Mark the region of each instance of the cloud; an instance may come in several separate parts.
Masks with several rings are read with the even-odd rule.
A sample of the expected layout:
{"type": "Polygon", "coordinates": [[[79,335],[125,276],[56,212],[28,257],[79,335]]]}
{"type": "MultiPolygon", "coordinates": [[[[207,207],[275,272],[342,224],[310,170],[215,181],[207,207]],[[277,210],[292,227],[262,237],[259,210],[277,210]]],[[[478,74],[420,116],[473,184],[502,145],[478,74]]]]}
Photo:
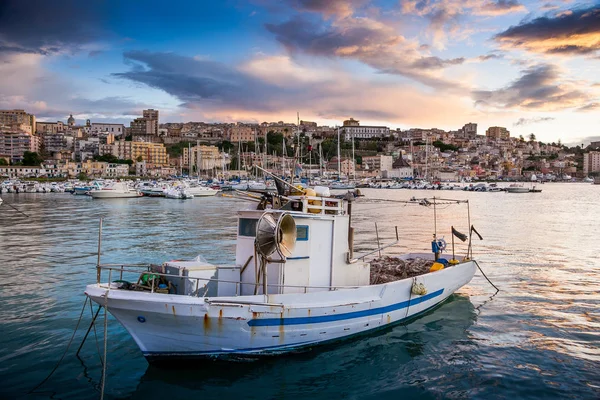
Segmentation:
{"type": "Polygon", "coordinates": [[[505,57],[501,54],[493,53],[489,53],[491,54],[483,55],[479,56],[474,59],[472,60],[482,62],[495,59],[502,59],[505,57]]]}
{"type": "Polygon", "coordinates": [[[3,0],[0,4],[0,51],[40,54],[45,55],[62,51],[73,52],[88,43],[105,38],[107,34],[102,27],[109,14],[110,8],[108,2],[97,1],[83,2],[76,0],[55,0],[51,1],[41,0],[3,0]]]}
{"type": "Polygon", "coordinates": [[[509,28],[493,37],[505,49],[517,48],[535,53],[573,55],[587,55],[595,53],[600,49],[600,6],[597,5],[591,8],[574,10],[560,13],[554,16],[548,16],[540,17],[509,28]]]}
{"type": "Polygon", "coordinates": [[[519,118],[519,120],[514,123],[513,122],[513,126],[523,126],[537,123],[551,121],[556,119],[552,117],[536,117],[534,118],[519,118]]]}
{"type": "Polygon", "coordinates": [[[515,0],[498,0],[496,1],[485,1],[481,2],[481,6],[474,9],[474,14],[478,15],[489,16],[499,16],[511,13],[515,13],[526,12],[527,10],[524,5],[515,0]]]}
{"type": "Polygon", "coordinates": [[[357,7],[361,7],[371,0],[287,0],[287,3],[297,10],[302,11],[315,12],[320,13],[328,17],[344,18],[352,15],[357,7]]]}
{"type": "Polygon", "coordinates": [[[471,15],[490,17],[495,17],[512,13],[525,12],[526,8],[516,0],[405,0],[401,2],[401,9],[404,14],[415,15],[426,18],[429,22],[429,29],[433,37],[434,44],[439,48],[444,48],[449,37],[464,37],[464,35],[473,29],[466,26],[466,18],[471,15]]]}
{"type": "Polygon", "coordinates": [[[551,111],[579,107],[589,102],[589,95],[575,87],[572,83],[562,80],[558,67],[550,64],[541,64],[522,71],[522,76],[504,88],[493,90],[479,90],[472,92],[477,105],[503,109],[540,110],[551,111]]]}
{"type": "Polygon", "coordinates": [[[331,24],[311,21],[298,15],[286,22],[279,24],[266,24],[267,30],[274,34],[277,40],[291,53],[301,52],[316,56],[327,57],[335,57],[358,60],[382,73],[400,75],[434,88],[459,88],[459,84],[444,79],[438,71],[448,66],[464,63],[464,58],[444,59],[424,53],[416,41],[409,40],[395,32],[391,26],[366,17],[354,17],[332,22],[331,24]]]}
{"type": "Polygon", "coordinates": [[[586,104],[585,105],[577,109],[576,111],[583,112],[594,111],[600,109],[600,103],[594,102],[586,104]]]}
{"type": "Polygon", "coordinates": [[[436,112],[437,121],[445,121],[453,125],[459,124],[463,117],[471,112],[468,102],[456,96],[442,96],[422,92],[407,85],[385,82],[379,78],[372,80],[350,74],[329,61],[314,65],[302,65],[285,55],[268,56],[258,55],[238,66],[229,66],[215,61],[197,60],[191,57],[170,53],[130,52],[125,54],[129,71],[113,74],[117,78],[129,80],[162,90],[180,100],[183,116],[177,117],[189,120],[222,121],[251,121],[280,120],[285,115],[294,116],[298,110],[306,118],[330,119],[338,122],[351,116],[368,121],[424,124],[430,121],[432,110],[436,112]]]}

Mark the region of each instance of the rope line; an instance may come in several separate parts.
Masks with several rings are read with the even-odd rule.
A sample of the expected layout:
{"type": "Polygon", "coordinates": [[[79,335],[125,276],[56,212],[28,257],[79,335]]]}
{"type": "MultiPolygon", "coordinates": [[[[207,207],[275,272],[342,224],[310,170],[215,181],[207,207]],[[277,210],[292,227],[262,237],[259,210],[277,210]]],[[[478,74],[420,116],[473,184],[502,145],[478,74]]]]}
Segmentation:
{"type": "Polygon", "coordinates": [[[494,285],[491,281],[486,275],[483,271],[482,269],[476,260],[472,260],[477,266],[479,270],[488,282],[495,288],[497,292],[501,290],[500,289],[494,285]]]}
{"type": "Polygon", "coordinates": [[[107,366],[107,339],[108,317],[108,297],[109,291],[107,290],[105,294],[104,317],[104,355],[103,360],[104,360],[102,372],[101,387],[101,394],[100,399],[102,400],[104,399],[105,389],[106,372],[107,366]]]}
{"type": "Polygon", "coordinates": [[[46,378],[45,378],[36,386],[28,392],[28,395],[32,393],[44,384],[54,373],[58,368],[66,355],[72,343],[81,321],[83,316],[84,311],[86,308],[88,297],[86,296],[80,315],[75,328],[66,348],[61,357],[55,366],[46,378]]]}

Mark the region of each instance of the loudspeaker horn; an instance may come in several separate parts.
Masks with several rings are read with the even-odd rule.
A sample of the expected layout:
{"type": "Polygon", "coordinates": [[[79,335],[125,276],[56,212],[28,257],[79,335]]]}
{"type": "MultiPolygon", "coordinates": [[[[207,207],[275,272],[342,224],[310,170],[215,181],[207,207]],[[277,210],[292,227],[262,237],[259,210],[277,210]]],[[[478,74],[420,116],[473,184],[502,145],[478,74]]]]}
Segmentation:
{"type": "Polygon", "coordinates": [[[266,258],[277,252],[283,259],[291,255],[295,247],[297,235],[296,226],[294,219],[290,214],[284,213],[277,213],[265,212],[258,221],[256,231],[255,245],[259,254],[266,258]]]}

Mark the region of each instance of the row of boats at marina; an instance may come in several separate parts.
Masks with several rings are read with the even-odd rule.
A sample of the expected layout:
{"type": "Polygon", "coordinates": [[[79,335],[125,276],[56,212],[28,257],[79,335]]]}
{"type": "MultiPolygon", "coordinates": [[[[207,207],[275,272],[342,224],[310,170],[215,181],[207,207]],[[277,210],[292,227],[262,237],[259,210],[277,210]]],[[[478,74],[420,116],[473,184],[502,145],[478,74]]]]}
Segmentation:
{"type": "MultiPolygon", "coordinates": [[[[214,196],[220,191],[276,191],[275,180],[267,179],[228,181],[205,180],[186,178],[163,180],[129,180],[120,181],[100,179],[92,181],[71,180],[62,182],[47,182],[12,180],[6,180],[0,183],[0,194],[7,193],[59,193],[68,192],[77,195],[89,195],[95,198],[122,198],[143,196],[172,198],[177,199],[190,199],[196,197],[214,196]]],[[[522,183],[472,182],[433,182],[425,180],[412,180],[400,181],[389,179],[373,179],[341,181],[322,179],[302,179],[293,182],[294,186],[306,187],[315,186],[327,187],[332,190],[352,190],[357,188],[386,189],[439,190],[459,190],[481,192],[498,192],[519,193],[542,192],[534,185],[539,182],[522,183]]],[[[587,183],[595,181],[591,178],[582,180],[587,183]]]]}

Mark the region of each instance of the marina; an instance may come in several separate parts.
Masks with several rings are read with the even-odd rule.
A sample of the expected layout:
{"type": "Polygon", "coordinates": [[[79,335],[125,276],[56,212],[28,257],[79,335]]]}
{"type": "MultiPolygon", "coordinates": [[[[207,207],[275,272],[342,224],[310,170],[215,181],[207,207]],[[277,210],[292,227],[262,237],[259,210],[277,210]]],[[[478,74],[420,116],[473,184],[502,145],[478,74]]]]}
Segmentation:
{"type": "MultiPolygon", "coordinates": [[[[437,398],[444,393],[455,392],[471,397],[516,396],[534,386],[539,396],[595,398],[597,356],[593,328],[599,301],[589,294],[600,290],[594,276],[599,272],[594,249],[577,247],[596,222],[593,201],[597,186],[586,184],[545,184],[543,192],[532,197],[525,207],[520,196],[490,196],[479,192],[458,191],[452,196],[470,201],[474,223],[485,239],[476,243],[473,254],[500,290],[497,294],[479,273],[465,286],[432,311],[368,335],[290,355],[259,361],[223,365],[212,361],[174,371],[149,365],[127,331],[112,316],[108,319],[106,389],[109,396],[137,398],[160,394],[181,396],[229,397],[243,394],[248,398],[277,398],[285,386],[291,397],[307,397],[317,389],[321,395],[360,394],[365,397],[388,394],[437,398]],[[580,211],[574,215],[566,211],[574,207],[580,211]],[[530,234],[544,228],[544,236],[530,234]],[[582,230],[574,231],[571,224],[577,224],[582,230]],[[378,372],[373,371],[370,363],[376,363],[378,372]],[[532,208],[545,211],[531,214],[532,208]]],[[[67,193],[6,193],[2,197],[29,217],[1,206],[0,256],[4,265],[12,265],[12,273],[3,272],[1,321],[2,345],[1,359],[12,368],[3,370],[1,378],[14,383],[2,393],[8,397],[18,397],[39,383],[57,362],[79,315],[84,297],[81,289],[96,279],[96,256],[99,218],[103,217],[102,264],[154,263],[158,260],[193,260],[201,253],[209,263],[235,263],[237,211],[248,208],[248,203],[225,197],[211,196],[200,202],[174,202],[148,197],[88,202],[67,193]],[[39,367],[34,372],[28,367],[35,359],[39,367]],[[28,230],[29,236],[15,235],[16,231],[28,230]],[[18,258],[7,258],[6,254],[20,254],[18,258]]],[[[398,226],[400,244],[385,249],[382,254],[394,257],[413,249],[431,252],[432,211],[428,208],[397,203],[391,208],[375,198],[410,202],[410,191],[361,189],[365,195],[354,203],[352,223],[356,230],[355,247],[357,254],[373,250],[378,235],[383,245],[395,240],[394,226],[398,226]]],[[[102,370],[93,331],[76,359],[74,354],[92,317],[88,309],[70,352],[59,369],[40,390],[71,398],[89,398],[98,388],[102,370]]],[[[463,212],[454,206],[439,215],[439,226],[465,226],[463,212]]],[[[102,350],[102,322],[97,323],[98,347],[102,350]]],[[[439,191],[423,190],[424,196],[431,197],[439,191]]],[[[464,255],[465,244],[457,244],[464,255]]]]}

